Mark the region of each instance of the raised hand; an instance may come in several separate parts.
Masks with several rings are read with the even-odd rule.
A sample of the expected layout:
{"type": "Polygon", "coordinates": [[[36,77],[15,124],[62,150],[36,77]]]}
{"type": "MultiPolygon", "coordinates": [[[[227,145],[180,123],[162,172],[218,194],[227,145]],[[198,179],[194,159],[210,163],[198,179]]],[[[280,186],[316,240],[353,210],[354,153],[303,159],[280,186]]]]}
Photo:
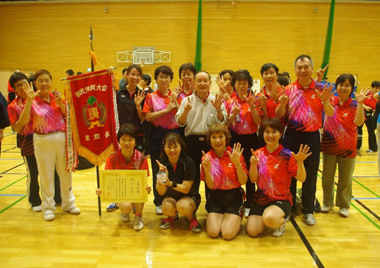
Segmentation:
{"type": "Polygon", "coordinates": [[[192,108],[191,102],[190,101],[190,97],[187,97],[188,101],[187,103],[186,101],[184,108],[184,112],[188,113],[192,108]]]}
{"type": "Polygon", "coordinates": [[[242,148],[240,143],[235,143],[233,147],[232,153],[231,154],[228,150],[227,152],[229,156],[231,161],[234,163],[235,167],[241,166],[240,165],[240,159],[242,154],[244,150],[244,148],[242,148]]]}
{"type": "Polygon", "coordinates": [[[297,162],[303,162],[306,158],[312,154],[312,152],[308,153],[310,148],[309,147],[309,146],[301,144],[300,147],[299,152],[296,154],[295,155],[292,151],[291,153],[294,157],[297,162]]]}
{"type": "Polygon", "coordinates": [[[269,93],[267,90],[267,92],[273,101],[277,103],[279,101],[279,97],[281,90],[282,92],[283,87],[282,87],[277,83],[274,85],[273,85],[272,89],[269,93]]]}
{"type": "Polygon", "coordinates": [[[170,101],[172,102],[176,102],[177,100],[178,95],[181,93],[182,89],[180,86],[178,86],[174,88],[171,93],[170,97],[170,101]]]}
{"type": "Polygon", "coordinates": [[[175,87],[172,91],[172,95],[174,93],[180,92],[177,94],[178,97],[179,93],[181,93],[183,91],[182,88],[181,81],[179,81],[179,85],[175,87]]]}
{"type": "Polygon", "coordinates": [[[140,107],[141,109],[141,104],[145,97],[145,93],[143,91],[139,91],[136,95],[134,101],[135,105],[137,106],[135,107],[140,107]]]}
{"type": "Polygon", "coordinates": [[[168,178],[168,171],[166,166],[161,164],[159,161],[160,160],[156,160],[157,165],[158,163],[159,168],[159,172],[165,172],[167,175],[168,178]]]}
{"type": "Polygon", "coordinates": [[[289,99],[290,98],[286,95],[286,91],[285,88],[284,89],[283,87],[282,94],[279,98],[279,103],[282,105],[286,105],[288,103],[289,99]]]}
{"type": "Polygon", "coordinates": [[[172,110],[177,108],[177,102],[170,102],[166,108],[168,112],[171,112],[172,110]]]}
{"type": "Polygon", "coordinates": [[[255,166],[253,165],[257,166],[257,165],[259,161],[259,160],[253,149],[251,149],[252,156],[251,156],[250,160],[251,166],[255,166]]]}
{"type": "Polygon", "coordinates": [[[224,88],[220,90],[221,92],[221,94],[224,100],[228,100],[232,98],[231,97],[227,91],[226,92],[226,88],[225,90],[224,88]]]}
{"type": "Polygon", "coordinates": [[[366,99],[370,97],[371,96],[366,96],[369,94],[370,90],[369,88],[365,89],[365,91],[363,87],[361,91],[358,95],[356,92],[354,92],[355,98],[358,103],[363,104],[363,103],[365,100],[366,99]]]}
{"type": "Polygon", "coordinates": [[[224,98],[219,94],[218,93],[215,97],[215,101],[211,100],[211,102],[215,109],[218,111],[221,109],[221,105],[223,104],[224,100],[224,98]]]}
{"type": "Polygon", "coordinates": [[[34,100],[40,91],[41,90],[39,90],[35,92],[34,91],[32,81],[30,84],[24,83],[22,89],[23,87],[23,90],[26,94],[27,99],[30,100],[34,100]]]}
{"type": "MultiPolygon", "coordinates": [[[[178,86],[181,92],[183,92],[183,90],[182,86],[181,81],[179,81],[179,85],[178,86]]],[[[177,88],[177,87],[176,86],[176,88],[177,88]]]]}
{"type": "Polygon", "coordinates": [[[55,102],[59,107],[62,103],[62,98],[59,92],[57,92],[57,88],[56,87],[54,93],[55,98],[55,102]]]}
{"type": "Polygon", "coordinates": [[[204,156],[201,164],[205,171],[209,172],[211,169],[211,162],[209,158],[207,156],[203,150],[202,152],[203,156],[204,156]]]}
{"type": "Polygon", "coordinates": [[[237,100],[236,98],[233,103],[234,103],[234,105],[232,111],[233,116],[235,116],[239,114],[241,110],[239,107],[237,100]]]}
{"type": "Polygon", "coordinates": [[[328,102],[333,94],[335,93],[333,84],[330,84],[327,88],[327,84],[326,84],[321,94],[318,90],[315,90],[321,102],[328,102]]]}
{"type": "Polygon", "coordinates": [[[265,95],[266,94],[261,94],[259,98],[259,102],[262,109],[266,109],[266,107],[268,99],[265,95]]]}
{"type": "Polygon", "coordinates": [[[224,92],[228,92],[226,90],[228,82],[229,81],[225,81],[224,78],[224,77],[217,76],[216,78],[216,82],[218,85],[220,90],[224,92]]]}
{"type": "Polygon", "coordinates": [[[243,96],[243,98],[247,103],[247,105],[248,103],[250,107],[253,107],[255,104],[258,97],[257,98],[257,93],[253,91],[250,92],[252,92],[250,96],[249,95],[248,99],[246,95],[243,96]]]}
{"type": "Polygon", "coordinates": [[[322,81],[324,74],[327,69],[329,65],[328,64],[322,69],[320,69],[316,72],[317,76],[316,81],[320,82],[321,81],[322,81]]]}

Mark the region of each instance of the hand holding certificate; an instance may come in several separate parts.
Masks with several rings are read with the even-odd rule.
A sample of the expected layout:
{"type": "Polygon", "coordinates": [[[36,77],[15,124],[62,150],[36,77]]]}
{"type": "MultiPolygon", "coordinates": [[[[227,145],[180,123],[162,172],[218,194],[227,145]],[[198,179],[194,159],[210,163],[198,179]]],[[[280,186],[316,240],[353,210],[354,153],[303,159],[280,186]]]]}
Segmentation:
{"type": "Polygon", "coordinates": [[[144,170],[101,170],[100,173],[100,189],[102,189],[102,193],[101,195],[102,201],[119,202],[144,203],[148,201],[147,178],[147,172],[144,170]]]}

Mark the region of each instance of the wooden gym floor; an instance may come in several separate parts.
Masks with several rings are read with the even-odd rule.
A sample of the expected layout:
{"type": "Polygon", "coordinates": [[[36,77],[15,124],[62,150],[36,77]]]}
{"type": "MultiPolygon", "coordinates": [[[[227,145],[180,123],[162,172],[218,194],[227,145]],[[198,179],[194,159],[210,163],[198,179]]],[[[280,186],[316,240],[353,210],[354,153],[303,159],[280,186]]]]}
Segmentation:
{"type": "MultiPolygon", "coordinates": [[[[377,153],[365,153],[368,148],[365,135],[362,150],[362,156],[358,156],[353,181],[353,198],[349,218],[340,217],[337,208],[327,214],[316,213],[317,224],[313,227],[307,226],[302,220],[302,214],[297,214],[295,218],[286,225],[286,234],[281,238],[272,237],[271,230],[267,229],[257,238],[250,238],[245,232],[246,219],[242,220],[241,231],[233,241],[225,241],[221,238],[211,240],[205,232],[197,234],[191,232],[187,221],[182,218],[172,229],[160,230],[159,225],[164,216],[155,216],[152,193],[144,210],[145,228],[139,232],[133,231],[133,215],[130,223],[122,223],[119,219],[120,211],[106,212],[107,203],[102,202],[102,218],[98,214],[97,198],[95,194],[96,184],[96,168],[75,172],[73,176],[74,193],[76,197],[76,204],[82,211],[82,215],[76,216],[63,212],[59,206],[56,211],[56,219],[51,222],[44,221],[42,213],[32,212],[26,199],[26,173],[24,164],[16,144],[16,135],[7,127],[1,149],[0,172],[0,267],[83,267],[90,268],[116,267],[297,267],[380,267],[379,247],[380,241],[380,181],[377,172],[377,153]]],[[[205,231],[206,216],[204,199],[196,215],[205,231]]],[[[321,182],[319,175],[317,197],[322,202],[321,182]]]]}

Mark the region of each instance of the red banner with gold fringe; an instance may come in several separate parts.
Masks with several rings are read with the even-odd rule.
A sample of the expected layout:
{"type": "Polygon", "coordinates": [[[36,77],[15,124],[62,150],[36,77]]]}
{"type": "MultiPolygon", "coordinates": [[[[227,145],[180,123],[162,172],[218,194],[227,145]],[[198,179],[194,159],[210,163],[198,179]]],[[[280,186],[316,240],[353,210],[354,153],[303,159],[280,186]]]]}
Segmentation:
{"type": "MultiPolygon", "coordinates": [[[[116,96],[113,87],[113,72],[107,69],[68,78],[69,90],[67,90],[66,95],[69,111],[67,118],[68,133],[72,133],[75,147],[79,154],[87,159],[95,165],[100,166],[106,161],[107,157],[115,151],[118,147],[117,134],[118,124],[117,113],[115,112],[116,102],[116,96]]],[[[71,148],[68,148],[69,153],[71,148]]]]}

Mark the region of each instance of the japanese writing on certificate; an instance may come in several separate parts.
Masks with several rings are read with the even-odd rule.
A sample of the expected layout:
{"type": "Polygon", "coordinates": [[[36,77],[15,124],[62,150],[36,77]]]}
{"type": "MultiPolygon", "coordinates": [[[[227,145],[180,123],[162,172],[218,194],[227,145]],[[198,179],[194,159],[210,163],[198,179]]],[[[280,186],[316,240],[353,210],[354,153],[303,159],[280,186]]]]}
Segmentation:
{"type": "Polygon", "coordinates": [[[147,202],[147,194],[146,190],[147,184],[147,172],[140,170],[105,170],[100,172],[100,183],[102,191],[102,201],[111,201],[134,202],[147,202]]]}

